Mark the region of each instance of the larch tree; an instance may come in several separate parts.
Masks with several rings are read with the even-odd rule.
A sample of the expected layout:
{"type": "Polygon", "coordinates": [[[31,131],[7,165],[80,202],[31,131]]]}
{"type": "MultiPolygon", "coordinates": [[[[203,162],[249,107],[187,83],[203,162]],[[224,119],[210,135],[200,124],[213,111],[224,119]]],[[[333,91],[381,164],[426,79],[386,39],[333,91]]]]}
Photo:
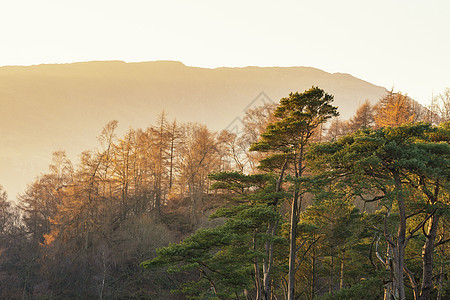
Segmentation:
{"type": "Polygon", "coordinates": [[[113,145],[113,179],[116,185],[116,190],[119,194],[120,208],[120,215],[122,220],[124,220],[129,209],[131,209],[131,205],[130,201],[133,195],[134,190],[133,181],[134,170],[136,159],[136,136],[134,130],[130,129],[124,136],[124,137],[118,140],[118,143],[113,145]]]}
{"type": "Polygon", "coordinates": [[[168,188],[169,194],[172,190],[173,185],[174,187],[174,179],[176,164],[176,152],[179,146],[182,135],[182,133],[180,129],[180,127],[177,123],[175,119],[171,124],[167,125],[167,131],[169,142],[169,148],[170,148],[168,152],[169,154],[169,181],[168,188]]]}
{"type": "Polygon", "coordinates": [[[375,113],[374,115],[374,119],[377,127],[389,127],[398,126],[405,123],[409,123],[414,121],[415,116],[412,101],[408,96],[398,92],[397,93],[390,89],[387,94],[378,101],[374,108],[375,113]]]}
{"type": "Polygon", "coordinates": [[[349,121],[349,128],[351,132],[354,132],[361,128],[369,128],[373,127],[375,121],[374,117],[373,108],[371,104],[370,104],[368,100],[367,99],[364,103],[359,106],[355,114],[349,121]]]}
{"type": "Polygon", "coordinates": [[[64,151],[58,151],[53,153],[52,162],[49,167],[51,172],[40,176],[31,184],[27,188],[23,195],[19,195],[19,206],[23,212],[23,219],[25,224],[30,232],[31,237],[35,239],[39,242],[43,242],[45,234],[51,231],[50,221],[57,213],[58,206],[61,202],[61,192],[63,187],[71,184],[73,177],[73,170],[71,162],[68,160],[64,151]]]}
{"type": "Polygon", "coordinates": [[[155,197],[154,198],[156,214],[161,214],[161,206],[165,203],[167,192],[172,184],[172,179],[170,174],[173,174],[173,162],[174,148],[177,136],[176,135],[177,128],[175,123],[170,126],[166,118],[165,112],[163,111],[158,118],[157,125],[153,126],[148,129],[149,133],[148,136],[151,140],[151,150],[149,153],[151,158],[150,165],[151,163],[154,180],[154,186],[153,188],[155,197]]]}

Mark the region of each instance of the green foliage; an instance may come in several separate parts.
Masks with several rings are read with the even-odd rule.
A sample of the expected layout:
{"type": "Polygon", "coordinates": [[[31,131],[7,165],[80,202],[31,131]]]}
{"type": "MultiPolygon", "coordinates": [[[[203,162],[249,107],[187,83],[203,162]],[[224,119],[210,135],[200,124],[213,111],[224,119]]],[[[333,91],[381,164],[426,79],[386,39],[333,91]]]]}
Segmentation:
{"type": "MultiPolygon", "coordinates": [[[[402,239],[400,232],[404,230],[403,238],[407,243],[400,248],[405,251],[407,267],[415,274],[421,274],[423,262],[432,263],[429,257],[422,256],[424,246],[430,235],[425,226],[428,218],[443,216],[449,211],[448,197],[450,172],[450,149],[447,126],[434,127],[429,124],[420,123],[403,125],[398,127],[387,127],[376,130],[364,129],[333,142],[317,144],[310,148],[307,155],[311,168],[319,174],[309,181],[318,181],[317,187],[326,189],[316,195],[326,198],[340,189],[342,195],[346,194],[353,197],[379,202],[383,205],[380,210],[365,219],[365,224],[373,230],[374,237],[388,236],[396,242],[402,239]],[[422,228],[423,233],[417,232],[422,228]]],[[[386,240],[378,245],[380,253],[386,253],[386,240]]],[[[350,294],[342,297],[346,299],[360,299],[350,294]]],[[[421,278],[416,276],[415,281],[420,283],[421,278]]]]}
{"type": "Polygon", "coordinates": [[[398,172],[405,176],[411,174],[417,176],[425,176],[435,180],[441,178],[445,180],[449,177],[449,159],[450,147],[447,141],[433,141],[429,138],[441,131],[428,124],[408,124],[400,127],[390,128],[383,128],[379,130],[364,129],[334,142],[314,145],[307,154],[312,169],[320,171],[322,178],[339,178],[348,186],[354,188],[356,196],[364,192],[368,194],[377,194],[377,190],[385,190],[388,185],[392,183],[392,177],[389,173],[398,172]]]}
{"type": "Polygon", "coordinates": [[[379,299],[383,293],[383,283],[390,281],[390,274],[375,256],[375,250],[384,255],[388,247],[382,231],[385,225],[387,234],[394,237],[401,217],[397,198],[405,199],[405,208],[409,215],[406,230],[411,239],[405,251],[408,268],[417,275],[422,267],[420,256],[427,235],[417,231],[427,215],[433,214],[448,217],[449,170],[449,144],[448,123],[436,128],[428,124],[410,124],[392,128],[371,129],[365,128],[332,142],[312,145],[308,144],[314,128],[338,113],[331,103],[333,97],[314,87],[302,94],[296,93],[282,99],[275,113],[276,120],[266,128],[259,142],[252,145],[251,150],[269,153],[261,162],[259,168],[268,173],[249,175],[237,172],[222,172],[209,175],[213,188],[228,204],[212,214],[210,219],[224,218],[226,223],[215,228],[201,229],[181,242],[158,250],[156,258],[142,263],[145,268],[168,267],[169,272],[191,274],[191,279],[178,287],[179,292],[196,299],[224,299],[242,297],[244,289],[253,290],[257,281],[262,282],[263,272],[255,267],[269,261],[267,247],[274,246],[274,267],[272,271],[272,287],[276,288],[287,271],[289,225],[279,211],[291,196],[312,197],[314,203],[299,214],[296,239],[298,268],[296,272],[298,296],[312,298],[319,293],[323,295],[316,299],[379,299]],[[355,205],[355,199],[374,201],[382,205],[370,211],[360,212],[355,205]],[[304,161],[308,161],[309,170],[316,175],[308,177],[301,176],[305,168],[304,161]],[[437,186],[444,191],[435,199],[430,197],[437,186]],[[402,189],[395,189],[395,176],[401,179],[402,189]],[[285,183],[284,191],[277,192],[281,182],[285,183]],[[324,294],[325,288],[333,293],[324,294]],[[277,228],[272,233],[269,228],[277,228]],[[307,156],[302,156],[307,149],[307,156]]]}
{"type": "Polygon", "coordinates": [[[212,188],[219,189],[225,189],[232,192],[231,199],[235,205],[228,206],[217,210],[210,218],[226,218],[225,224],[214,228],[200,229],[194,234],[177,244],[173,244],[157,250],[158,257],[140,264],[145,268],[153,268],[163,266],[168,266],[168,272],[192,272],[196,275],[196,279],[185,283],[177,290],[191,297],[197,297],[205,299],[209,297],[234,298],[236,294],[241,294],[245,289],[253,289],[254,262],[264,257],[264,243],[269,240],[277,246],[286,242],[283,238],[265,233],[269,222],[280,222],[281,218],[274,205],[269,203],[274,201],[268,195],[275,197],[274,193],[265,194],[266,189],[273,190],[273,177],[267,174],[263,175],[244,175],[238,172],[210,174],[210,178],[217,181],[212,188]],[[215,291],[211,295],[211,288],[215,291]]]}
{"type": "Polygon", "coordinates": [[[261,141],[253,145],[250,149],[252,151],[266,151],[274,149],[278,149],[282,152],[288,153],[294,151],[293,146],[303,143],[309,138],[309,132],[330,118],[338,115],[337,108],[332,106],[333,96],[326,93],[321,89],[317,87],[312,88],[300,94],[298,92],[289,94],[290,97],[282,98],[274,114],[279,120],[267,126],[266,132],[261,135],[261,141]]]}
{"type": "Polygon", "coordinates": [[[169,266],[168,272],[179,272],[194,271],[197,277],[194,281],[185,282],[178,290],[191,296],[202,297],[208,293],[212,284],[214,284],[222,296],[236,292],[241,292],[246,288],[250,288],[252,275],[251,261],[259,253],[249,250],[247,246],[248,239],[245,227],[251,223],[251,221],[243,219],[235,222],[228,222],[226,225],[211,229],[200,229],[193,235],[185,239],[180,244],[171,244],[168,246],[157,250],[158,255],[155,259],[141,263],[144,268],[152,268],[160,266],[169,266]]]}
{"type": "Polygon", "coordinates": [[[334,199],[330,200],[326,200],[317,202],[313,205],[308,207],[301,217],[302,222],[312,224],[316,224],[321,230],[321,232],[330,243],[343,246],[345,244],[345,240],[350,238],[355,230],[354,228],[357,224],[356,221],[360,216],[357,208],[352,205],[338,199],[334,199]]]}

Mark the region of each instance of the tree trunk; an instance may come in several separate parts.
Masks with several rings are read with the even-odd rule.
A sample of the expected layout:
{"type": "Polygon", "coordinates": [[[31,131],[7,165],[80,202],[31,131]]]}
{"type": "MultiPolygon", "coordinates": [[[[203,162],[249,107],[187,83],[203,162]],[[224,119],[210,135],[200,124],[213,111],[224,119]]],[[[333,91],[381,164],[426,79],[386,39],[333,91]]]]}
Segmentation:
{"type": "Polygon", "coordinates": [[[407,268],[406,269],[406,266],[404,270],[410,280],[412,291],[413,289],[414,300],[418,300],[419,298],[419,290],[418,285],[414,277],[414,273],[407,268]]]}
{"type": "Polygon", "coordinates": [[[101,255],[103,271],[102,274],[102,279],[100,293],[99,298],[102,299],[103,299],[104,292],[105,286],[106,277],[107,267],[106,263],[107,259],[106,254],[104,249],[103,248],[101,255]]]}
{"type": "MultiPolygon", "coordinates": [[[[264,259],[263,268],[263,299],[268,300],[272,299],[271,286],[271,274],[273,262],[273,241],[266,241],[265,245],[265,249],[266,255],[264,259]]],[[[273,236],[275,235],[277,224],[276,222],[269,222],[267,233],[268,235],[273,236]]]]}
{"type": "MultiPolygon", "coordinates": [[[[265,247],[266,255],[264,260],[263,269],[264,276],[263,279],[263,287],[264,295],[265,299],[271,299],[272,294],[271,291],[271,275],[273,263],[273,250],[274,252],[273,241],[265,241],[265,247]]],[[[276,187],[275,192],[277,193],[281,191],[282,183],[284,175],[285,170],[287,166],[288,161],[287,157],[283,165],[279,176],[276,183],[276,187]]],[[[273,222],[269,221],[267,232],[268,236],[275,237],[278,221],[273,222]]]]}
{"type": "Polygon", "coordinates": [[[170,158],[169,175],[169,190],[170,192],[172,188],[173,176],[173,165],[174,147],[174,137],[172,137],[171,141],[170,154],[170,158]]]}
{"type": "Polygon", "coordinates": [[[331,258],[330,273],[329,290],[329,294],[333,294],[333,289],[334,265],[334,254],[333,247],[331,247],[331,258]]]}
{"type": "Polygon", "coordinates": [[[195,188],[193,187],[193,183],[192,183],[188,186],[191,203],[191,216],[190,214],[191,220],[191,225],[194,229],[198,222],[197,217],[197,201],[196,197],[195,188]]]}
{"type": "Polygon", "coordinates": [[[393,289],[394,299],[403,300],[405,299],[404,288],[403,268],[404,260],[404,253],[403,249],[399,249],[399,246],[403,246],[401,241],[398,241],[396,247],[392,250],[394,250],[393,270],[393,289]]]}
{"type": "MultiPolygon", "coordinates": [[[[297,230],[298,216],[300,212],[301,204],[301,197],[299,200],[299,192],[298,187],[295,187],[294,195],[292,203],[291,211],[291,215],[290,222],[291,220],[290,231],[290,236],[289,259],[288,286],[288,300],[295,300],[295,274],[296,268],[295,264],[296,260],[296,242],[297,230]]],[[[303,165],[303,161],[304,147],[303,142],[300,147],[300,151],[296,168],[296,178],[302,177],[303,165]]]]}
{"type": "Polygon", "coordinates": [[[404,250],[406,238],[406,215],[404,199],[401,180],[399,175],[396,171],[394,173],[395,190],[397,191],[397,199],[399,215],[399,225],[397,235],[397,241],[396,246],[394,250],[394,258],[395,262],[394,267],[394,287],[396,294],[398,293],[398,300],[405,300],[404,279],[404,250]]]}
{"type": "MultiPolygon", "coordinates": [[[[442,298],[443,289],[445,269],[446,260],[447,256],[446,255],[445,246],[443,245],[441,245],[441,265],[439,277],[438,291],[437,300],[441,300],[442,298]]],[[[445,235],[441,238],[445,239],[446,228],[444,223],[442,230],[444,234],[445,235]]]]}
{"type": "Polygon", "coordinates": [[[316,258],[315,253],[316,255],[315,246],[313,246],[312,251],[312,270],[311,287],[310,285],[311,293],[311,299],[314,299],[315,295],[315,291],[316,271],[315,264],[316,266],[316,258]]]}
{"type": "Polygon", "coordinates": [[[210,277],[205,276],[206,279],[210,282],[211,286],[213,289],[215,295],[218,299],[222,299],[222,297],[219,297],[218,294],[217,286],[214,281],[209,278],[210,277]]]}
{"type": "Polygon", "coordinates": [[[176,130],[176,121],[174,121],[172,125],[171,131],[170,148],[170,155],[169,174],[169,192],[171,192],[173,183],[173,175],[174,155],[175,148],[176,130]]]}
{"type": "MultiPolygon", "coordinates": [[[[256,256],[254,259],[255,278],[256,299],[257,300],[262,300],[261,287],[261,282],[259,264],[258,259],[256,256]]],[[[256,250],[256,231],[253,236],[253,250],[257,251],[256,250]]]]}
{"type": "Polygon", "coordinates": [[[155,196],[155,210],[158,216],[160,215],[161,211],[161,189],[160,178],[158,177],[156,181],[155,196]]]}
{"type": "Polygon", "coordinates": [[[439,219],[439,214],[435,213],[430,219],[426,236],[426,241],[422,251],[423,269],[421,291],[419,300],[423,300],[430,299],[430,294],[433,288],[433,280],[432,282],[433,274],[433,257],[434,245],[437,232],[438,225],[439,219]]]}
{"type": "Polygon", "coordinates": [[[339,290],[343,289],[344,285],[344,275],[345,257],[345,248],[344,246],[342,253],[341,266],[340,271],[340,275],[339,290]]]}
{"type": "Polygon", "coordinates": [[[398,299],[398,296],[396,296],[396,292],[394,288],[394,263],[394,252],[393,247],[392,245],[388,243],[386,254],[386,260],[385,265],[386,269],[390,272],[390,281],[384,285],[384,298],[382,299],[387,300],[398,299]]]}
{"type": "Polygon", "coordinates": [[[389,208],[389,212],[385,217],[384,234],[388,245],[387,258],[385,265],[387,269],[391,271],[392,286],[389,284],[385,285],[385,292],[384,299],[388,299],[392,298],[397,300],[405,300],[404,277],[404,273],[405,265],[404,261],[405,251],[405,247],[407,242],[406,237],[406,217],[405,200],[404,198],[402,184],[399,171],[395,169],[390,170],[394,180],[394,191],[396,195],[398,210],[398,215],[399,219],[396,240],[393,239],[389,233],[387,228],[388,218],[391,208],[389,208]]]}
{"type": "Polygon", "coordinates": [[[290,235],[289,258],[289,262],[288,285],[288,300],[294,300],[295,290],[295,272],[296,250],[296,246],[297,224],[298,219],[297,214],[298,213],[297,208],[297,197],[294,196],[291,209],[291,218],[290,235]]]}
{"type": "Polygon", "coordinates": [[[384,295],[383,300],[395,300],[393,296],[393,289],[392,282],[391,282],[384,286],[384,295]]]}
{"type": "Polygon", "coordinates": [[[438,291],[437,300],[442,300],[442,294],[444,278],[444,262],[442,262],[441,265],[439,278],[438,291]]]}

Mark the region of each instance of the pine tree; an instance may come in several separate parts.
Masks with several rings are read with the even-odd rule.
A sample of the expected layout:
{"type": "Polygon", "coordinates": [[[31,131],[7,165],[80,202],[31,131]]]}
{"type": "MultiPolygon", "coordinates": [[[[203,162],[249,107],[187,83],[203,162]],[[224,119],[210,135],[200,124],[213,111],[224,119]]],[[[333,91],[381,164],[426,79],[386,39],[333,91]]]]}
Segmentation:
{"type": "Polygon", "coordinates": [[[363,197],[371,194],[371,201],[381,200],[384,207],[382,228],[379,228],[385,238],[386,246],[386,259],[379,258],[392,275],[390,283],[386,287],[386,297],[392,296],[397,299],[405,299],[404,271],[408,276],[416,299],[429,299],[432,286],[433,252],[435,247],[446,240],[435,243],[439,218],[449,209],[446,196],[449,190],[448,182],[450,166],[450,152],[448,127],[442,126],[438,128],[425,124],[407,124],[393,128],[386,127],[375,131],[367,129],[345,137],[335,142],[315,146],[310,152],[310,158],[320,169],[324,178],[334,178],[353,190],[354,194],[363,197]],[[422,271],[422,284],[421,288],[405,262],[405,250],[408,244],[422,228],[425,238],[422,255],[423,266],[422,271]]]}
{"type": "MultiPolygon", "coordinates": [[[[213,296],[222,299],[234,299],[248,290],[256,288],[256,300],[265,299],[262,278],[269,260],[275,259],[267,254],[266,247],[266,242],[269,238],[273,244],[277,245],[284,242],[283,238],[276,236],[269,236],[265,233],[268,224],[281,219],[280,214],[268,203],[268,199],[273,199],[274,195],[273,190],[274,181],[272,176],[267,174],[247,175],[234,172],[223,172],[209,175],[211,179],[216,181],[211,188],[228,191],[226,199],[233,204],[217,210],[211,217],[216,218],[226,218],[225,224],[215,228],[199,229],[196,233],[177,244],[173,244],[159,250],[157,258],[142,263],[142,267],[149,268],[160,266],[169,266],[169,271],[178,272],[188,270],[198,275],[194,280],[184,283],[180,291],[185,294],[202,298],[213,296]]],[[[271,267],[273,272],[276,267],[271,267]]]]}
{"type": "MultiPolygon", "coordinates": [[[[260,162],[262,167],[269,165],[278,168],[280,176],[278,181],[281,182],[284,173],[288,165],[293,169],[294,177],[299,178],[304,177],[305,165],[304,156],[308,143],[316,128],[330,118],[338,115],[337,108],[332,106],[333,96],[326,93],[321,89],[317,87],[314,87],[302,93],[291,93],[288,97],[280,99],[280,103],[273,114],[277,119],[268,125],[260,140],[252,146],[250,150],[255,151],[271,152],[272,154],[260,162]]],[[[296,246],[297,228],[297,224],[299,220],[299,215],[302,205],[302,194],[297,185],[293,194],[291,208],[290,227],[289,269],[288,280],[288,299],[293,300],[295,296],[295,277],[297,244],[296,246]]]]}

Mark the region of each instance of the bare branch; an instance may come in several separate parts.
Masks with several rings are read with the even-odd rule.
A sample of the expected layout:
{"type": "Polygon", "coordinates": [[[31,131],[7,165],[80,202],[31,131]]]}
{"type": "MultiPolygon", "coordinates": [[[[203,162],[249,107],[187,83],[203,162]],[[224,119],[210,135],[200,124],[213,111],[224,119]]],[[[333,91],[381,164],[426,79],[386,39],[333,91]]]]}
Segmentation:
{"type": "Polygon", "coordinates": [[[369,254],[369,259],[373,267],[376,267],[375,263],[373,262],[372,255],[373,246],[376,240],[376,236],[375,236],[370,245],[369,254]]]}
{"type": "Polygon", "coordinates": [[[378,246],[380,238],[379,236],[376,242],[376,254],[377,258],[381,261],[384,266],[387,266],[387,261],[384,261],[382,257],[379,253],[378,248],[378,246]]]}
{"type": "Polygon", "coordinates": [[[381,200],[386,196],[384,195],[380,196],[376,196],[371,199],[366,199],[361,195],[363,194],[357,194],[357,196],[359,196],[364,202],[368,203],[377,201],[381,200]]]}
{"type": "Polygon", "coordinates": [[[390,214],[390,210],[389,212],[385,214],[384,223],[384,234],[386,241],[394,247],[395,247],[395,244],[390,235],[388,231],[387,221],[390,214]]]}
{"type": "Polygon", "coordinates": [[[450,237],[449,239],[442,240],[442,239],[438,242],[434,244],[434,247],[437,247],[450,241],[450,237]]]}
{"type": "MultiPolygon", "coordinates": [[[[301,260],[302,262],[304,258],[311,248],[321,237],[318,237],[316,240],[311,243],[303,254],[302,256],[302,260],[301,260]]],[[[300,266],[300,262],[295,269],[295,272],[297,272],[300,266]]]]}
{"type": "Polygon", "coordinates": [[[412,230],[409,231],[409,235],[407,236],[405,240],[404,246],[405,248],[411,238],[413,237],[414,233],[418,231],[421,227],[424,232],[424,235],[427,236],[426,232],[425,234],[424,226],[427,221],[435,214],[436,210],[435,208],[432,213],[431,213],[423,220],[412,230]]]}
{"type": "Polygon", "coordinates": [[[411,271],[405,266],[403,268],[406,274],[407,274],[411,284],[411,286],[413,290],[415,295],[417,295],[419,294],[418,285],[414,277],[414,273],[411,271]]]}

